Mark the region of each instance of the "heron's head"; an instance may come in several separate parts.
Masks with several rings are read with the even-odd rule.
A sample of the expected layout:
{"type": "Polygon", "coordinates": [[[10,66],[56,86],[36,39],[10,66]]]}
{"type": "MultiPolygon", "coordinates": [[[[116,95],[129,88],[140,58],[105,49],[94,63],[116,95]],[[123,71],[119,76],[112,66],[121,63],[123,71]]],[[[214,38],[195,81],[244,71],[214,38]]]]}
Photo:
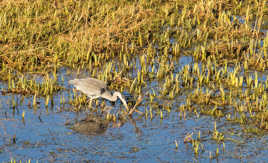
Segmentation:
{"type": "Polygon", "coordinates": [[[126,108],[128,111],[129,109],[127,103],[125,100],[125,99],[120,92],[114,92],[114,96],[117,96],[122,102],[126,108]]]}

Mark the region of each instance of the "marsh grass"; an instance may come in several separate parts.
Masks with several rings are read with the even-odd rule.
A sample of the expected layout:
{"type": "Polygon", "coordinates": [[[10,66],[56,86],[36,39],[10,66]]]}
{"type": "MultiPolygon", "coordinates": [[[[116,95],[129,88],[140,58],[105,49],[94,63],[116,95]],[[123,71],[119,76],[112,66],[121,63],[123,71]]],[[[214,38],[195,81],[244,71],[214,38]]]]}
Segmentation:
{"type": "MultiPolygon", "coordinates": [[[[205,0],[201,1],[191,0],[186,2],[181,0],[173,1],[144,0],[135,2],[123,1],[87,1],[57,0],[53,1],[39,0],[33,1],[21,0],[5,1],[0,1],[0,80],[7,85],[1,92],[19,94],[33,97],[33,105],[36,105],[36,99],[43,97],[47,106],[53,95],[65,90],[64,86],[58,84],[57,76],[60,67],[66,67],[78,73],[83,70],[92,76],[107,81],[112,81],[108,88],[120,91],[127,91],[137,98],[152,88],[146,87],[155,81],[159,86],[146,95],[140,105],[149,107],[142,110],[144,118],[152,119],[156,117],[162,120],[166,118],[165,113],[172,111],[181,112],[184,117],[189,113],[194,113],[198,118],[201,114],[211,116],[217,119],[224,119],[246,127],[243,131],[255,133],[268,130],[267,96],[268,92],[268,78],[261,80],[257,74],[268,71],[268,57],[267,53],[268,37],[265,28],[265,18],[267,22],[267,2],[251,0],[240,1],[234,0],[224,1],[205,0]],[[179,72],[176,68],[180,56],[192,56],[194,63],[183,66],[179,72]],[[36,83],[35,74],[44,79],[40,83],[36,83]],[[184,97],[184,102],[177,104],[176,99],[184,97]],[[167,98],[169,102],[164,102],[167,98]]],[[[72,111],[81,111],[78,106],[87,105],[87,100],[85,96],[69,96],[71,97],[62,99],[61,104],[68,104],[78,109],[72,111]]],[[[224,134],[215,128],[210,137],[220,144],[224,144],[225,139],[224,134]]],[[[194,153],[198,155],[200,148],[201,140],[192,141],[194,153]]],[[[214,152],[215,157],[219,155],[219,149],[214,152]]],[[[111,120],[116,116],[110,116],[111,120]]],[[[135,115],[132,109],[131,114],[135,115]]]]}

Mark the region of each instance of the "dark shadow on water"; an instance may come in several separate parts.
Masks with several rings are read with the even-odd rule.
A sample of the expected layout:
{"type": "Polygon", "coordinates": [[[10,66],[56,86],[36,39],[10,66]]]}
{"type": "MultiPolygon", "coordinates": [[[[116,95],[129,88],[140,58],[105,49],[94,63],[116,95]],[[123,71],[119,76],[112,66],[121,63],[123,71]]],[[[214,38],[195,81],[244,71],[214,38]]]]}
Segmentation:
{"type": "Polygon", "coordinates": [[[65,124],[68,126],[74,131],[80,134],[89,135],[99,135],[104,134],[108,127],[109,123],[109,121],[104,119],[103,117],[97,115],[89,114],[84,118],[73,124],[69,123],[65,124]]]}

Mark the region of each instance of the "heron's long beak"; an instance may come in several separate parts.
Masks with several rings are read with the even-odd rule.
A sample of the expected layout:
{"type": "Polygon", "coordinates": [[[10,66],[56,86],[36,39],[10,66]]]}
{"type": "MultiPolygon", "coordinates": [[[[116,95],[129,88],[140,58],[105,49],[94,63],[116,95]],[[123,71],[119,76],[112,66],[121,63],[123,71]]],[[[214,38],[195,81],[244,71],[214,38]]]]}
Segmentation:
{"type": "Polygon", "coordinates": [[[120,96],[119,97],[120,99],[127,110],[129,110],[128,106],[124,98],[120,96]]]}

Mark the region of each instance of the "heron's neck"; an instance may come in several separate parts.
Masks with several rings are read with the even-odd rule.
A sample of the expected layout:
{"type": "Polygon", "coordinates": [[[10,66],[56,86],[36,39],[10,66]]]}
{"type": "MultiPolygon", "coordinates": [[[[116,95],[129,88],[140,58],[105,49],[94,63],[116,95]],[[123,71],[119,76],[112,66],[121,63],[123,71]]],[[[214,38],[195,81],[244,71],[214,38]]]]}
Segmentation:
{"type": "Polygon", "coordinates": [[[119,96],[120,99],[121,94],[118,92],[114,92],[112,96],[112,100],[111,98],[112,101],[116,101],[119,96]]]}
{"type": "Polygon", "coordinates": [[[117,97],[120,99],[126,108],[127,110],[128,108],[127,104],[125,100],[122,96],[120,92],[114,92],[113,97],[113,99],[114,97],[116,101],[117,97]]]}

